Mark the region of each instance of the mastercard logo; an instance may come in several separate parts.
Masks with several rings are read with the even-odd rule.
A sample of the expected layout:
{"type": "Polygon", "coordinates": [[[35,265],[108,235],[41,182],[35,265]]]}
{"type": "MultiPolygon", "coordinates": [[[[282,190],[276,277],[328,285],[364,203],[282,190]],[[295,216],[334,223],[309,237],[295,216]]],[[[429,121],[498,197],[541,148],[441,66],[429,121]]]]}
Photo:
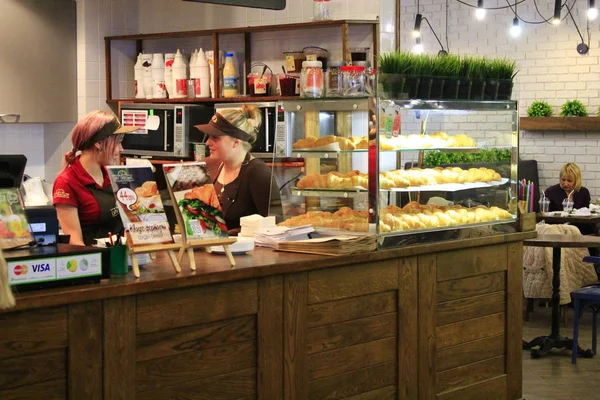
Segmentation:
{"type": "Polygon", "coordinates": [[[68,261],[66,267],[67,265],[67,269],[71,272],[76,272],[77,270],[78,265],[77,261],[73,259],[73,260],[68,261]]]}
{"type": "Polygon", "coordinates": [[[15,275],[19,276],[20,275],[26,275],[28,272],[28,266],[26,265],[19,265],[15,266],[13,271],[15,275]]]}

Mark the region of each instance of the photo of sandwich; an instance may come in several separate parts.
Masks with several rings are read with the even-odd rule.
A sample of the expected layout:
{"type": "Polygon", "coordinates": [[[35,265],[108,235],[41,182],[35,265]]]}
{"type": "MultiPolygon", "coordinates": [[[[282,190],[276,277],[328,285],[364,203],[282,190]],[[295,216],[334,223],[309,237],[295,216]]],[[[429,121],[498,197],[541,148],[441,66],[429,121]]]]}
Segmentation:
{"type": "Polygon", "coordinates": [[[170,164],[163,166],[167,182],[170,187],[181,215],[184,225],[186,236],[191,239],[201,239],[227,236],[227,228],[223,216],[221,206],[214,187],[210,179],[205,162],[196,163],[170,164]]]}
{"type": "Polygon", "coordinates": [[[163,213],[164,209],[157,186],[156,181],[146,181],[141,186],[136,188],[135,192],[137,196],[137,201],[128,208],[136,214],[163,213]]]}

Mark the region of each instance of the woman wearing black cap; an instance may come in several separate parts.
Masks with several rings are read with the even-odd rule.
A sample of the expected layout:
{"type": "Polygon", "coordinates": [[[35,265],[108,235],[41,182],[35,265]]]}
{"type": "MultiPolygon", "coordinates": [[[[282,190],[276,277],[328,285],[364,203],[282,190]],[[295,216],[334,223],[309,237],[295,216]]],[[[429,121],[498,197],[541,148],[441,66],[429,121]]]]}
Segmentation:
{"type": "Polygon", "coordinates": [[[122,127],[117,118],[103,111],[93,111],[78,121],[71,133],[72,150],[65,154],[64,159],[66,165],[56,178],[53,189],[53,204],[57,211],[57,216],[63,233],[70,236],[70,244],[79,245],[93,245],[96,238],[107,237],[109,232],[116,233],[121,231],[122,225],[106,168],[107,165],[118,164],[120,154],[123,149],[121,145],[123,134],[135,131],[139,127],[122,127]]]}
{"type": "Polygon", "coordinates": [[[246,105],[240,108],[223,109],[216,113],[208,124],[195,126],[202,132],[208,135],[207,144],[211,155],[206,160],[208,169],[221,205],[229,233],[235,235],[240,231],[240,217],[256,214],[267,216],[271,197],[279,198],[278,188],[271,186],[271,171],[262,160],[254,158],[249,154],[252,144],[256,141],[259,128],[262,122],[262,115],[256,106],[246,105]]]}

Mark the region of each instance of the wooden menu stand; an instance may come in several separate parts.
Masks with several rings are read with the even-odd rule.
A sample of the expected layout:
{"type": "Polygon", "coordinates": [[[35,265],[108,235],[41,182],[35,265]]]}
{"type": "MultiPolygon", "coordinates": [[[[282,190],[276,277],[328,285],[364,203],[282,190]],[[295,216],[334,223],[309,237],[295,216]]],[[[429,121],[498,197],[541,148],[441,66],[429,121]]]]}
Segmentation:
{"type": "MultiPolygon", "coordinates": [[[[188,241],[186,237],[179,251],[178,258],[179,262],[183,255],[183,253],[187,251],[189,259],[190,269],[195,272],[196,267],[194,249],[199,248],[204,248],[212,246],[223,246],[224,251],[230,263],[232,269],[235,268],[235,261],[231,252],[229,245],[234,243],[238,240],[234,238],[220,238],[200,240],[194,240],[188,241]]],[[[182,231],[182,240],[184,240],[185,233],[182,231]]]]}
{"type": "Polygon", "coordinates": [[[181,272],[181,268],[178,260],[173,250],[182,250],[182,243],[157,244],[137,246],[133,245],[130,234],[126,230],[125,234],[127,239],[128,251],[131,258],[133,273],[136,278],[140,278],[140,270],[136,255],[144,253],[153,253],[165,251],[169,257],[174,268],[177,273],[181,272]]]}
{"type": "Polygon", "coordinates": [[[181,261],[184,253],[187,252],[189,260],[190,269],[195,272],[196,268],[194,249],[199,248],[206,248],[212,246],[223,246],[224,251],[228,258],[232,269],[235,267],[235,261],[228,245],[235,243],[237,239],[228,237],[226,238],[217,238],[203,239],[189,240],[186,233],[185,224],[184,220],[171,186],[167,179],[167,187],[173,206],[181,235],[181,241],[177,257],[177,261],[181,261]]]}

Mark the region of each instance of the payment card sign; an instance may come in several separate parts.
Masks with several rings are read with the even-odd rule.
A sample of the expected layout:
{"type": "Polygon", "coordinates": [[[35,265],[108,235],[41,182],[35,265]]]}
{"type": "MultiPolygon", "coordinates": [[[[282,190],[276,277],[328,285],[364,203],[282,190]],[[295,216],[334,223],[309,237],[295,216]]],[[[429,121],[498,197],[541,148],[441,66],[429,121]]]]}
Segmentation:
{"type": "Polygon", "coordinates": [[[48,259],[25,260],[15,261],[8,261],[7,266],[8,266],[9,284],[18,284],[40,282],[56,280],[56,266],[55,259],[50,258],[48,259]]]}

